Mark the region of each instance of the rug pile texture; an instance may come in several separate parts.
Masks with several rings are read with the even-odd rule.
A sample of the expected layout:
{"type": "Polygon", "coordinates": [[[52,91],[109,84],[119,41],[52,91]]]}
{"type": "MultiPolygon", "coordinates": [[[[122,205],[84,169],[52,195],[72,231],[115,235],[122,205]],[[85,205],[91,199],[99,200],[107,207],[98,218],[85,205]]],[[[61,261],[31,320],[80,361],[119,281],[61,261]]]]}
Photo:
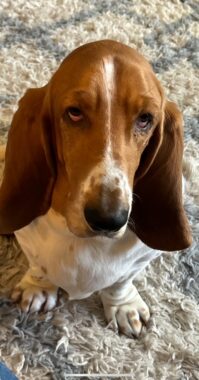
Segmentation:
{"type": "MultiPolygon", "coordinates": [[[[136,282],[141,294],[151,308],[152,317],[148,328],[137,341],[118,334],[107,328],[101,304],[97,293],[87,300],[68,302],[63,295],[57,308],[48,314],[24,315],[9,299],[10,291],[16,282],[21,278],[27,267],[27,262],[13,236],[0,238],[0,357],[14,372],[20,380],[56,380],[73,379],[75,374],[77,379],[89,379],[89,375],[93,374],[95,379],[112,379],[117,375],[119,379],[154,380],[178,380],[199,379],[199,216],[199,128],[197,111],[198,107],[199,81],[198,71],[199,3],[195,0],[146,0],[142,1],[130,0],[115,1],[101,0],[29,0],[1,0],[0,9],[0,84],[0,144],[5,143],[11,120],[19,99],[28,87],[39,87],[47,83],[52,74],[66,55],[76,47],[86,42],[108,38],[115,39],[138,49],[152,64],[165,89],[168,98],[178,103],[184,115],[185,133],[184,174],[186,178],[186,209],[192,227],[194,240],[191,248],[181,253],[165,253],[151,264],[136,282]]],[[[2,177],[3,161],[0,168],[2,177]]]]}

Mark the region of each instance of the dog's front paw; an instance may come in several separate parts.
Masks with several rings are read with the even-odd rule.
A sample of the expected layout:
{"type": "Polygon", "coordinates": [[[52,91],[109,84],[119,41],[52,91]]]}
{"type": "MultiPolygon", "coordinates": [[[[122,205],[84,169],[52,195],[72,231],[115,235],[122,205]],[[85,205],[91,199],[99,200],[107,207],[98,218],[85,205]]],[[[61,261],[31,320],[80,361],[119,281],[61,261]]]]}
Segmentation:
{"type": "Polygon", "coordinates": [[[118,330],[122,333],[126,335],[131,337],[133,336],[137,337],[141,334],[143,324],[146,325],[150,318],[150,314],[149,309],[147,305],[136,290],[136,294],[133,295],[131,300],[129,300],[126,303],[124,299],[124,303],[116,302],[107,299],[102,296],[102,300],[104,308],[105,315],[108,322],[113,329],[118,330]]]}
{"type": "Polygon", "coordinates": [[[58,293],[58,289],[47,281],[41,281],[41,279],[32,278],[31,276],[26,274],[24,277],[17,285],[14,289],[11,297],[14,302],[19,302],[21,309],[25,312],[33,312],[42,311],[46,312],[51,310],[55,307],[57,303],[58,293]]]}

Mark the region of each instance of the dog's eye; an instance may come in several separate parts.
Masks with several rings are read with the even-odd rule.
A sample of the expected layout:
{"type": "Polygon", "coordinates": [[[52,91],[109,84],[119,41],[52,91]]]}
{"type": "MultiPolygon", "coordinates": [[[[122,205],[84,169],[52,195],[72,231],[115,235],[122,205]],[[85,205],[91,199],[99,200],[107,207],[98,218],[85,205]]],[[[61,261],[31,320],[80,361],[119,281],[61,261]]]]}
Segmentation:
{"type": "Polygon", "coordinates": [[[83,115],[80,109],[76,107],[72,107],[68,108],[67,112],[69,117],[72,121],[77,122],[83,119],[83,115]]]}
{"type": "Polygon", "coordinates": [[[149,128],[152,125],[153,117],[150,113],[144,113],[142,114],[137,118],[136,123],[136,128],[141,130],[145,130],[149,128]]]}

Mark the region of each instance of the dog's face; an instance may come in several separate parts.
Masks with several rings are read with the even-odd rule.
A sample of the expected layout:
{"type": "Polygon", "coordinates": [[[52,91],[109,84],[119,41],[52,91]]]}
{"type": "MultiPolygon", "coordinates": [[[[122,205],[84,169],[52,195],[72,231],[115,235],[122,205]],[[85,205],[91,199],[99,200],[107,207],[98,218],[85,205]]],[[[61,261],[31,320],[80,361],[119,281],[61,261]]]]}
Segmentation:
{"type": "Polygon", "coordinates": [[[189,227],[182,203],[182,165],[183,143],[183,123],[181,114],[175,104],[166,100],[160,84],[147,61],[133,49],[115,41],[106,40],[88,44],[77,49],[66,58],[46,86],[36,89],[29,89],[19,103],[19,108],[14,116],[8,138],[3,181],[0,190],[0,233],[10,233],[26,225],[37,217],[46,213],[51,206],[64,216],[72,233],[80,237],[102,235],[110,237],[121,237],[128,225],[144,243],[153,248],[164,250],[172,250],[183,249],[191,244],[191,236],[189,227]]]}
{"type": "MultiPolygon", "coordinates": [[[[141,156],[155,129],[161,123],[163,112],[163,97],[160,86],[151,69],[144,59],[134,51],[126,47],[112,54],[102,45],[100,49],[92,49],[88,46],[77,50],[62,65],[52,80],[51,97],[56,127],[58,159],[63,169],[58,174],[63,177],[60,181],[66,184],[61,186],[57,192],[57,197],[62,195],[59,210],[66,218],[69,229],[78,236],[90,236],[96,234],[100,234],[117,237],[122,235],[126,228],[132,205],[134,176],[139,165],[141,156]]],[[[56,203],[56,187],[55,185],[54,199],[56,203]]]]}

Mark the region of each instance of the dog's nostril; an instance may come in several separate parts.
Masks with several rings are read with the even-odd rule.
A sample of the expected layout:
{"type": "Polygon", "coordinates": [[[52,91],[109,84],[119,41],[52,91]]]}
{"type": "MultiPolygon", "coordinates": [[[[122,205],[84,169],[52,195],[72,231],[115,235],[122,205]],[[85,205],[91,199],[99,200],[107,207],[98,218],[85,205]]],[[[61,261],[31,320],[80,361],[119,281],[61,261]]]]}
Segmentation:
{"type": "Polygon", "coordinates": [[[95,208],[85,207],[84,212],[85,218],[90,227],[95,231],[117,231],[123,226],[126,224],[128,217],[128,210],[124,209],[113,214],[113,215],[110,214],[106,216],[105,217],[99,209],[95,208]]]}

